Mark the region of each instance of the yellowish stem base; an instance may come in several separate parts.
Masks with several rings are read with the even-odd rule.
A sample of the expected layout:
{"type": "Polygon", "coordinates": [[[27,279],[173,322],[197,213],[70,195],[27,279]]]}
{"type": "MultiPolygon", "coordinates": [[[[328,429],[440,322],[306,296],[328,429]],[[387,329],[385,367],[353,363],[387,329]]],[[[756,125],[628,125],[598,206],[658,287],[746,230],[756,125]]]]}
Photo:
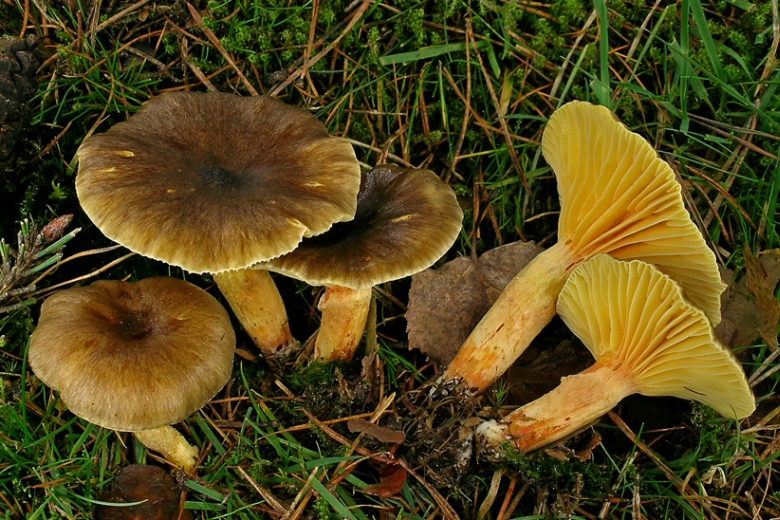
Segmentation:
{"type": "Polygon", "coordinates": [[[633,376],[626,373],[625,367],[616,362],[602,363],[598,362],[582,373],[563,378],[560,385],[552,391],[538,399],[519,408],[499,422],[491,421],[480,426],[477,431],[478,440],[483,450],[498,450],[502,442],[509,441],[513,442],[519,450],[525,453],[545,446],[575,434],[616,406],[623,398],[636,392],[639,388],[633,376]]]}
{"type": "Polygon", "coordinates": [[[559,243],[540,254],[519,273],[511,281],[462,346],[442,377],[441,381],[461,380],[476,393],[482,393],[511,366],[543,328],[554,317],[557,298],[569,274],[580,261],[565,246],[559,243]]]}
{"type": "Polygon", "coordinates": [[[191,471],[194,467],[199,453],[199,449],[188,444],[182,435],[177,430],[170,426],[160,428],[133,432],[136,439],[148,448],[158,452],[175,465],[182,468],[186,471],[191,471]]]}
{"type": "Polygon", "coordinates": [[[213,274],[214,279],[242,325],[264,356],[269,357],[280,355],[296,347],[297,343],[291,334],[284,304],[278,291],[268,271],[256,269],[244,269],[213,274]]]}
{"type": "Polygon", "coordinates": [[[372,288],[355,290],[330,285],[326,290],[318,305],[322,313],[321,326],[316,338],[314,354],[314,359],[319,362],[342,361],[351,361],[364,331],[371,300],[372,288]]]}

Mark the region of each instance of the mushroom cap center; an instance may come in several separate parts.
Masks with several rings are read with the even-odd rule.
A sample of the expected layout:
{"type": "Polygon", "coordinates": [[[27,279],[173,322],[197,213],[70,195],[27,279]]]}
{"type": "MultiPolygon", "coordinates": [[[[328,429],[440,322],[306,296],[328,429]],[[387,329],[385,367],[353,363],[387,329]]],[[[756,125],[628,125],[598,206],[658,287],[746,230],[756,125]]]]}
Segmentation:
{"type": "Polygon", "coordinates": [[[154,322],[148,312],[144,311],[137,311],[135,312],[126,312],[119,320],[117,324],[117,330],[118,334],[127,340],[140,340],[152,334],[154,330],[154,322]]]}
{"type": "Polygon", "coordinates": [[[197,174],[201,181],[204,188],[211,189],[216,189],[233,191],[237,191],[242,188],[245,183],[241,175],[231,170],[218,165],[204,165],[197,170],[197,174]]]}

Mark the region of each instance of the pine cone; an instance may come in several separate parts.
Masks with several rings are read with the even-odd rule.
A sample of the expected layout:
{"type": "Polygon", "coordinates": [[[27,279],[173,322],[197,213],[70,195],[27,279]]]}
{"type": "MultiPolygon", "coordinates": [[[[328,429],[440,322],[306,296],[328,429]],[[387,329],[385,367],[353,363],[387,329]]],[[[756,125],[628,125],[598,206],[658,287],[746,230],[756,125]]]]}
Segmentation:
{"type": "Polygon", "coordinates": [[[41,63],[41,55],[38,49],[38,38],[34,35],[28,35],[25,40],[4,36],[0,38],[0,171],[11,166],[11,153],[21,133],[28,125],[32,112],[28,104],[37,91],[36,72],[41,63]]]}

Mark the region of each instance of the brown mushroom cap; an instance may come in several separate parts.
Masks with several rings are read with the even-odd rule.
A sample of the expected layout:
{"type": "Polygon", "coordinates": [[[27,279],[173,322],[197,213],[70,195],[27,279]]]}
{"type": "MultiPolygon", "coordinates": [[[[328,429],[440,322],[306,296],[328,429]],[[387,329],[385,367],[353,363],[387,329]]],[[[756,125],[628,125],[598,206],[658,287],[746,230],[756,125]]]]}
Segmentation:
{"type": "Polygon", "coordinates": [[[174,278],[158,277],[135,282],[99,281],[90,286],[63,290],[49,297],[43,304],[38,326],[30,337],[29,362],[36,375],[47,385],[60,392],[63,401],[73,413],[91,422],[114,430],[133,431],[157,428],[181,421],[199,409],[221,389],[230,377],[236,340],[227,312],[212,296],[196,286],[174,278]]]}
{"type": "Polygon", "coordinates": [[[686,300],[679,285],[650,265],[640,261],[622,262],[605,255],[599,255],[577,267],[570,276],[558,299],[557,311],[566,324],[583,342],[601,365],[611,363],[634,380],[639,393],[650,396],[673,396],[702,402],[727,417],[745,418],[755,410],[755,401],[740,364],[729,350],[718,341],[705,314],[686,300]]]}
{"type": "Polygon", "coordinates": [[[351,221],[337,224],[327,233],[304,240],[293,252],[266,263],[262,267],[302,280],[311,285],[332,285],[355,289],[362,289],[410,275],[427,268],[444,255],[454,242],[461,228],[462,213],[453,191],[430,170],[404,169],[394,165],[383,165],[363,174],[355,218],[351,221]]]}
{"type": "Polygon", "coordinates": [[[242,268],[292,251],[303,237],[320,234],[329,229],[333,223],[353,218],[360,179],[360,168],[350,144],[344,139],[330,137],[325,127],[313,115],[269,97],[241,97],[229,94],[179,92],[162,94],[145,103],[138,113],[101,134],[88,137],[78,150],[79,170],[76,181],[77,195],[85,212],[106,236],[136,252],[194,272],[216,272],[242,268]]]}
{"type": "Polygon", "coordinates": [[[641,136],[628,130],[607,108],[583,102],[572,102],[563,106],[552,115],[545,129],[542,142],[544,156],[556,174],[562,209],[559,222],[559,243],[565,243],[584,260],[602,252],[622,260],[638,259],[652,264],[681,284],[688,298],[703,310],[714,324],[720,323],[720,295],[726,287],[721,281],[714,254],[707,246],[684,206],[680,185],[670,167],[641,136]]]}

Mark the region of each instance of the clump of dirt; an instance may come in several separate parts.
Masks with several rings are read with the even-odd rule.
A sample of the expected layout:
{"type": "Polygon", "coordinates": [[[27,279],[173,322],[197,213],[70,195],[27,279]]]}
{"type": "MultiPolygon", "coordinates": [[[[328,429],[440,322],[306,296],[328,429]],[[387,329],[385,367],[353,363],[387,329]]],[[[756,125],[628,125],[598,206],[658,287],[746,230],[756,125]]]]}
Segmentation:
{"type": "Polygon", "coordinates": [[[483,420],[476,416],[478,411],[482,409],[483,396],[472,396],[463,386],[455,387],[451,385],[440,386],[432,384],[422,386],[402,396],[396,408],[397,423],[401,424],[406,437],[401,455],[411,464],[421,468],[425,477],[437,487],[459,488],[463,478],[468,472],[474,459],[473,446],[473,431],[483,420]]]}
{"type": "MultiPolygon", "coordinates": [[[[384,454],[403,460],[435,487],[457,489],[473,466],[473,430],[482,421],[476,414],[482,407],[483,396],[472,396],[464,389],[450,385],[443,387],[430,383],[420,384],[411,371],[400,374],[393,386],[398,389],[390,405],[376,423],[378,429],[386,431],[388,436],[367,434],[362,435],[359,446],[373,453],[384,454]],[[390,443],[389,438],[403,440],[390,443]]],[[[376,412],[388,397],[382,381],[376,380],[364,369],[359,371],[360,364],[315,364],[286,371],[283,383],[296,399],[281,413],[276,414],[282,424],[289,425],[308,422],[307,414],[301,414],[301,407],[320,421],[327,422],[367,415],[376,412]]],[[[356,438],[355,419],[332,424],[328,426],[349,440],[356,438]]],[[[370,373],[375,374],[381,373],[386,369],[377,358],[370,373]]],[[[317,441],[323,442],[318,434],[317,441]]]]}

